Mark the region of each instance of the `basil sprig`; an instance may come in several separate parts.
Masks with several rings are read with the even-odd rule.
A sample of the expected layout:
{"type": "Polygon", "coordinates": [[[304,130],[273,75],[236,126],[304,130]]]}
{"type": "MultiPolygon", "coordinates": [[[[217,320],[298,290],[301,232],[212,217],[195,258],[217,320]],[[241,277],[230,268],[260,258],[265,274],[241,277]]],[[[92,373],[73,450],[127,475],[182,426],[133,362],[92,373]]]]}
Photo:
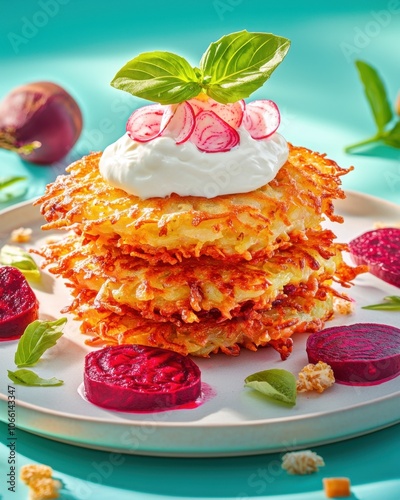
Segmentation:
{"type": "Polygon", "coordinates": [[[296,388],[296,378],[292,373],[282,369],[269,369],[252,374],[245,379],[245,386],[257,390],[271,399],[286,403],[292,406],[296,404],[297,389],[296,388]]]}
{"type": "Polygon", "coordinates": [[[223,104],[231,103],[247,97],[264,84],[286,55],[290,46],[290,40],[268,33],[253,33],[244,30],[224,36],[210,45],[202,57],[198,68],[193,67],[182,57],[172,53],[159,51],[143,53],[128,62],[115,76],[110,85],[139,97],[163,104],[178,103],[196,97],[201,91],[223,104]]]}
{"type": "Polygon", "coordinates": [[[400,148],[400,120],[398,120],[390,126],[393,120],[394,115],[387,95],[384,83],[376,69],[365,62],[360,60],[355,62],[360,78],[364,88],[365,94],[371,110],[376,127],[376,133],[371,137],[346,147],[345,151],[349,153],[358,148],[371,144],[381,142],[389,146],[396,148],[400,148]]]}
{"type": "Polygon", "coordinates": [[[400,311],[400,296],[387,296],[382,299],[386,302],[381,303],[362,307],[364,308],[362,309],[373,310],[377,310],[396,311],[400,311]]]}
{"type": "Polygon", "coordinates": [[[19,385],[30,386],[42,386],[40,387],[49,386],[58,386],[63,384],[63,381],[54,377],[49,379],[45,379],[41,377],[33,371],[28,369],[18,369],[20,370],[12,371],[8,370],[8,376],[12,382],[19,385]]]}
{"type": "Polygon", "coordinates": [[[28,386],[55,386],[62,385],[63,381],[53,377],[49,379],[43,379],[33,371],[22,367],[31,366],[35,365],[39,360],[46,350],[54,346],[63,333],[62,331],[67,319],[64,317],[54,321],[46,321],[36,320],[28,325],[20,339],[17,348],[14,359],[15,364],[19,369],[14,371],[8,370],[8,377],[16,384],[28,386]]]}

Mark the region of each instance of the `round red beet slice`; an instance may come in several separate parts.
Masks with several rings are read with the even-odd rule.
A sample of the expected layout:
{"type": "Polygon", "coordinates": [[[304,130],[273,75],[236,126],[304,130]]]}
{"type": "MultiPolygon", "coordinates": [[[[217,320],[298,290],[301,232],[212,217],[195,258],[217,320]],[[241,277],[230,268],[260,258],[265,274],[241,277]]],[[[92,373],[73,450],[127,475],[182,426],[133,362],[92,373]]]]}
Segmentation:
{"type": "Polygon", "coordinates": [[[370,273],[390,284],[400,287],[400,228],[392,228],[382,228],[366,232],[354,239],[349,244],[349,248],[354,262],[358,265],[368,265],[370,273]]]}
{"type": "Polygon", "coordinates": [[[322,361],[330,365],[334,373],[337,382],[350,385],[373,385],[381,383],[393,378],[400,374],[400,329],[389,325],[369,323],[360,323],[351,325],[327,328],[319,332],[313,333],[308,337],[306,346],[309,362],[314,363],[322,361]]]}
{"type": "Polygon", "coordinates": [[[165,409],[191,402],[199,397],[201,390],[201,373],[197,365],[189,358],[169,350],[139,345],[119,345],[104,348],[87,354],[85,358],[84,385],[87,399],[94,404],[107,408],[128,411],[151,411],[165,409]]]}
{"type": "Polygon", "coordinates": [[[18,338],[23,334],[26,327],[32,322],[38,319],[38,314],[39,304],[34,293],[23,274],[19,269],[9,266],[0,266],[0,340],[9,340],[18,338]]]}

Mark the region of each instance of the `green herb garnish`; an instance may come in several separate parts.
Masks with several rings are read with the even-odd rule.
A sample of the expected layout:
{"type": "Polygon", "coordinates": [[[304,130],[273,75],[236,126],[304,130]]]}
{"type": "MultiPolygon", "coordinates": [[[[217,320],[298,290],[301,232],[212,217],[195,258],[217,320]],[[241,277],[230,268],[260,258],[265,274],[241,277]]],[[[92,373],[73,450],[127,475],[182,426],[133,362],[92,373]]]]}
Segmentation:
{"type": "Polygon", "coordinates": [[[269,369],[252,374],[245,379],[245,386],[252,388],[262,393],[271,399],[280,401],[295,406],[297,393],[296,386],[296,377],[291,373],[282,369],[269,369]]]}
{"type": "Polygon", "coordinates": [[[0,250],[0,264],[3,265],[12,266],[17,268],[23,273],[26,278],[36,278],[36,279],[40,277],[40,271],[36,263],[30,254],[20,247],[9,245],[4,245],[0,250]]]}
{"type": "Polygon", "coordinates": [[[224,36],[210,45],[202,57],[198,68],[193,67],[182,57],[172,53],[159,51],[143,53],[128,62],[115,76],[110,85],[139,97],[163,104],[178,103],[196,97],[201,91],[219,102],[225,104],[235,102],[248,96],[263,85],[283,59],[290,48],[290,40],[268,33],[252,33],[244,30],[224,36]]]}
{"type": "Polygon", "coordinates": [[[64,382],[54,377],[47,379],[42,378],[33,371],[28,369],[18,369],[20,370],[12,371],[8,370],[8,376],[15,384],[27,386],[58,386],[63,384],[64,382]]]}
{"type": "Polygon", "coordinates": [[[375,135],[369,138],[346,147],[344,151],[349,152],[357,148],[371,144],[382,142],[387,145],[396,148],[400,148],[400,121],[398,120],[390,127],[388,128],[392,121],[394,115],[389,102],[384,83],[375,68],[363,61],[356,61],[355,63],[362,83],[374,120],[377,129],[375,135]]]}
{"type": "Polygon", "coordinates": [[[378,304],[371,305],[362,307],[362,309],[375,310],[399,311],[400,311],[400,296],[387,296],[383,299],[385,302],[378,304]]]}
{"type": "Polygon", "coordinates": [[[11,192],[7,191],[7,188],[21,181],[26,180],[26,178],[21,176],[15,176],[13,177],[6,178],[0,180],[0,192],[4,190],[4,195],[2,192],[1,195],[0,203],[6,201],[11,200],[17,197],[22,193],[14,194],[11,192]]]}
{"type": "Polygon", "coordinates": [[[28,325],[18,343],[17,352],[16,350],[14,361],[18,367],[31,366],[35,365],[39,360],[45,351],[54,346],[62,335],[62,331],[67,319],[65,318],[61,318],[54,321],[45,321],[37,320],[28,325]]]}
{"type": "Polygon", "coordinates": [[[4,189],[16,183],[26,179],[25,177],[17,176],[15,177],[13,177],[5,179],[0,181],[0,190],[4,189]]]}

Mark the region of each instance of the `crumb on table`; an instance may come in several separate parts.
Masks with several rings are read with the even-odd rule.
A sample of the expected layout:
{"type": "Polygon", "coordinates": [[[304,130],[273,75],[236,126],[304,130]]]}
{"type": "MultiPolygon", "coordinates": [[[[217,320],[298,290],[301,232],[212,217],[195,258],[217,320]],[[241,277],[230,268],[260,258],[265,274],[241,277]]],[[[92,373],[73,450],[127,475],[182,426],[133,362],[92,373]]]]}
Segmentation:
{"type": "Polygon", "coordinates": [[[61,482],[52,478],[53,471],[50,466],[34,464],[21,466],[20,475],[21,480],[29,487],[29,500],[49,500],[59,498],[59,491],[61,487],[61,482]]]}
{"type": "Polygon", "coordinates": [[[282,468],[291,474],[295,474],[300,475],[310,474],[318,471],[318,467],[325,465],[324,460],[318,455],[310,450],[304,450],[302,451],[290,452],[285,454],[282,458],[282,468]]]}
{"type": "Polygon", "coordinates": [[[345,477],[337,477],[333,478],[324,478],[323,483],[324,491],[327,498],[333,498],[350,497],[351,495],[350,480],[345,477]]]}

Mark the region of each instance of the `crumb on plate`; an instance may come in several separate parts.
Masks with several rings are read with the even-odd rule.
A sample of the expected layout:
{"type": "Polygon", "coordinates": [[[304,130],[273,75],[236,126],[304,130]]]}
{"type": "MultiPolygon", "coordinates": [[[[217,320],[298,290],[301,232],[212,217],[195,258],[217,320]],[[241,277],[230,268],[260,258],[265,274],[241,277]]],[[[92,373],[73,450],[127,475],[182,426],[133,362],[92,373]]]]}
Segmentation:
{"type": "Polygon", "coordinates": [[[323,478],[323,485],[325,494],[327,498],[350,497],[351,495],[350,480],[345,477],[338,477],[336,478],[323,478]]]}
{"type": "Polygon", "coordinates": [[[29,487],[29,500],[49,500],[59,498],[59,491],[61,487],[61,481],[52,478],[53,471],[51,467],[45,465],[31,464],[30,465],[21,466],[20,475],[21,480],[29,487]]]}
{"type": "Polygon", "coordinates": [[[291,474],[295,474],[300,475],[310,474],[318,471],[318,466],[325,466],[324,460],[318,455],[310,450],[304,450],[302,451],[290,452],[285,454],[282,458],[282,468],[291,474]]]}
{"type": "Polygon", "coordinates": [[[333,385],[335,381],[333,370],[329,365],[319,360],[317,364],[310,363],[303,368],[298,375],[297,386],[297,392],[304,392],[316,390],[319,394],[333,385]]]}
{"type": "Polygon", "coordinates": [[[26,243],[30,241],[31,240],[32,232],[32,228],[27,228],[21,227],[16,229],[11,232],[10,241],[14,243],[26,243]]]}
{"type": "Polygon", "coordinates": [[[333,302],[333,308],[335,313],[342,315],[348,315],[354,312],[355,305],[354,301],[350,300],[340,297],[334,297],[333,302]]]}

